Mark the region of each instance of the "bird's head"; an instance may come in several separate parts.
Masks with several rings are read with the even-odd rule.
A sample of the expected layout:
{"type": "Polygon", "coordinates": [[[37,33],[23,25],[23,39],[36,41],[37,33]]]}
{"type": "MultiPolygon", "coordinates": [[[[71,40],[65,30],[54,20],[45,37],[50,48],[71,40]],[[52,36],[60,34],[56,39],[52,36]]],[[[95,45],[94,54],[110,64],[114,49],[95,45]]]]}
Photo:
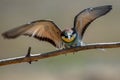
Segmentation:
{"type": "Polygon", "coordinates": [[[75,40],[76,36],[77,36],[76,32],[72,29],[66,29],[62,32],[61,37],[64,42],[65,42],[69,43],[75,40]]]}

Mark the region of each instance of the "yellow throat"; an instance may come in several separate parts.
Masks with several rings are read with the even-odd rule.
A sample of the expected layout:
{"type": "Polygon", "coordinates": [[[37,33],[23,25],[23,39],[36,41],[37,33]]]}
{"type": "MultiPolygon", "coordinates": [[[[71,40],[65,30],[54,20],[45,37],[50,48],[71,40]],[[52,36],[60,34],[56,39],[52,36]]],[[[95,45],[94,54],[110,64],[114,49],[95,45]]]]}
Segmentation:
{"type": "Polygon", "coordinates": [[[62,36],[62,40],[69,43],[70,42],[71,42],[76,38],[76,34],[74,34],[70,39],[65,37],[66,36],[62,36]]]}

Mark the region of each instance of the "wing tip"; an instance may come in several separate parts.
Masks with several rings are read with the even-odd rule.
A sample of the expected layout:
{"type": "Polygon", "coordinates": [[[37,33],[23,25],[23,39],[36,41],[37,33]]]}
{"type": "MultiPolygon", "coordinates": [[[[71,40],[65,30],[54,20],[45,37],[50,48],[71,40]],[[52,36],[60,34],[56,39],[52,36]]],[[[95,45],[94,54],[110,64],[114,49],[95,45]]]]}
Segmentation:
{"type": "Polygon", "coordinates": [[[112,5],[103,5],[105,6],[112,9],[112,5]]]}
{"type": "Polygon", "coordinates": [[[87,8],[86,11],[93,12],[94,14],[94,15],[98,16],[95,18],[97,18],[106,14],[112,10],[112,5],[105,5],[96,7],[87,8]]]}
{"type": "Polygon", "coordinates": [[[13,35],[8,32],[5,32],[1,34],[4,39],[10,39],[18,37],[16,36],[18,35],[13,35]]]}
{"type": "Polygon", "coordinates": [[[11,38],[6,32],[1,34],[4,39],[10,39],[11,38]]]}
{"type": "Polygon", "coordinates": [[[108,10],[108,11],[112,10],[112,5],[104,5],[108,10]]]}
{"type": "Polygon", "coordinates": [[[8,34],[6,32],[1,34],[3,38],[9,38],[8,34]]]}
{"type": "Polygon", "coordinates": [[[100,7],[103,9],[103,15],[104,15],[111,11],[112,9],[112,5],[105,5],[100,7]]]}

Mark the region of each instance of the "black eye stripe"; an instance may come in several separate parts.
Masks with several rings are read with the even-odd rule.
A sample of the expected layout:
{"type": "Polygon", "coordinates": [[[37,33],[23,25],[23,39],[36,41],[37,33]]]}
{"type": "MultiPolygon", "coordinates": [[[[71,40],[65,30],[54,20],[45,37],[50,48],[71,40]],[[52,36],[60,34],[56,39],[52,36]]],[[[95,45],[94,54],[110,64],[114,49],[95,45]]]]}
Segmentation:
{"type": "MultiPolygon", "coordinates": [[[[61,36],[65,36],[63,37],[68,38],[68,34],[67,36],[66,32],[62,32],[61,36]]],[[[77,33],[73,30],[72,34],[69,36],[71,37],[75,34],[77,33]]]]}
{"type": "MultiPolygon", "coordinates": [[[[65,38],[68,38],[68,36],[64,35],[65,38]]],[[[70,35],[71,38],[74,34],[71,34],[73,35],[70,35]]]]}
{"type": "Polygon", "coordinates": [[[68,39],[68,36],[64,35],[66,39],[67,37],[68,39]]]}

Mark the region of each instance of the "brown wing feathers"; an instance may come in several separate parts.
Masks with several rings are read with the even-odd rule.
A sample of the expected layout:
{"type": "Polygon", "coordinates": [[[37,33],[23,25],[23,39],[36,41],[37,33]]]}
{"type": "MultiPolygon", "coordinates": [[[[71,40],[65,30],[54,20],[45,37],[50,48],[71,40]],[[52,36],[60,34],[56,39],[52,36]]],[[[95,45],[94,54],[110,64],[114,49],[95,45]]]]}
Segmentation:
{"type": "Polygon", "coordinates": [[[106,6],[101,6],[92,8],[88,8],[82,11],[77,15],[75,16],[74,21],[74,27],[80,36],[81,38],[81,40],[83,36],[85,31],[91,22],[92,22],[97,18],[106,14],[112,9],[112,6],[110,5],[104,5],[106,6]]]}
{"type": "Polygon", "coordinates": [[[53,21],[43,20],[39,20],[37,21],[31,22],[30,24],[26,24],[21,26],[8,31],[2,34],[3,37],[6,38],[10,39],[11,38],[15,38],[21,35],[26,35],[34,37],[40,40],[49,42],[56,47],[60,47],[61,45],[62,40],[61,42],[61,35],[60,37],[61,31],[57,26],[57,25],[52,22],[53,21]]]}

